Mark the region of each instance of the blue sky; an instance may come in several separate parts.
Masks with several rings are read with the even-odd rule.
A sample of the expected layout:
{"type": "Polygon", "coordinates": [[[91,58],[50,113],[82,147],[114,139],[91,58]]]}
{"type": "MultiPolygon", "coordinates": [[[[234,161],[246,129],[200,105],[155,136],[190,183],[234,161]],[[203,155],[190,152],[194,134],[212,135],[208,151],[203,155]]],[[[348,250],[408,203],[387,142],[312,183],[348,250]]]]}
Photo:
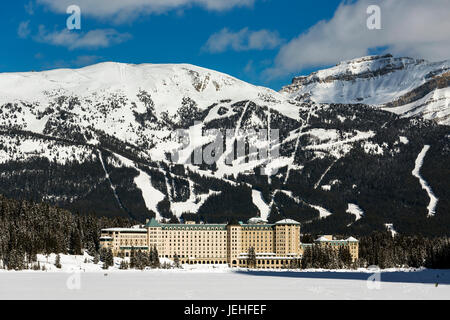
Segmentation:
{"type": "Polygon", "coordinates": [[[429,0],[430,5],[423,7],[423,1],[409,0],[397,0],[409,5],[403,8],[392,5],[390,1],[372,1],[380,4],[383,30],[366,30],[367,8],[370,3],[364,0],[343,2],[336,0],[297,1],[293,0],[164,0],[71,0],[28,0],[23,1],[2,1],[0,17],[3,44],[0,53],[0,72],[42,70],[63,67],[80,67],[102,61],[113,61],[133,63],[189,63],[223,72],[255,84],[268,86],[276,90],[289,83],[294,75],[307,74],[321,67],[332,65],[342,60],[386,51],[434,60],[447,59],[449,39],[448,31],[441,35],[431,35],[432,27],[450,30],[444,19],[428,18],[428,14],[441,14],[448,17],[448,0],[429,0]],[[70,14],[65,13],[68,4],[78,4],[81,10],[81,30],[66,31],[66,21],[70,14]],[[423,19],[429,19],[430,27],[423,28],[423,19]],[[412,20],[412,25],[404,26],[401,21],[412,20]],[[405,35],[405,30],[418,34],[405,35]],[[427,48],[431,43],[433,50],[427,48]]]}

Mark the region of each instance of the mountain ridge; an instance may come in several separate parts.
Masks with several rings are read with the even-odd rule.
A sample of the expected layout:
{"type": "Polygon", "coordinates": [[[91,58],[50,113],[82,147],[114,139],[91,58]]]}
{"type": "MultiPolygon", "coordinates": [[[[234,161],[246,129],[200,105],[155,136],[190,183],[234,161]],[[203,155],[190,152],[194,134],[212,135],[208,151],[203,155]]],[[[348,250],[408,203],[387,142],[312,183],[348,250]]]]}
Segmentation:
{"type": "Polygon", "coordinates": [[[407,57],[395,58],[391,54],[370,56],[344,61],[331,68],[317,71],[307,76],[295,77],[290,85],[284,86],[280,92],[285,94],[289,97],[301,101],[313,101],[317,103],[334,103],[355,104],[362,103],[374,106],[406,117],[415,116],[421,116],[429,120],[433,120],[445,125],[450,125],[450,110],[449,106],[450,96],[450,60],[438,62],[429,62],[423,59],[415,59],[407,57]]]}

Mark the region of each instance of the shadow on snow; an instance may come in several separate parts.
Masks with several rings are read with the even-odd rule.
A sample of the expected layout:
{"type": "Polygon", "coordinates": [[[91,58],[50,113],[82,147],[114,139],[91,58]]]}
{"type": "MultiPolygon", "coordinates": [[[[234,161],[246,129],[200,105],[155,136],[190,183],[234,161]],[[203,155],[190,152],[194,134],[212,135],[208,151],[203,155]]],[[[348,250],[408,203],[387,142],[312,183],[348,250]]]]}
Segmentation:
{"type": "MultiPolygon", "coordinates": [[[[236,270],[235,273],[257,276],[284,277],[311,279],[326,279],[349,280],[359,280],[366,281],[373,273],[368,272],[348,271],[339,272],[339,271],[277,271],[261,270],[236,270]]],[[[380,271],[380,281],[383,282],[406,283],[441,284],[450,284],[450,270],[445,270],[423,269],[424,270],[410,271],[380,271]]]]}

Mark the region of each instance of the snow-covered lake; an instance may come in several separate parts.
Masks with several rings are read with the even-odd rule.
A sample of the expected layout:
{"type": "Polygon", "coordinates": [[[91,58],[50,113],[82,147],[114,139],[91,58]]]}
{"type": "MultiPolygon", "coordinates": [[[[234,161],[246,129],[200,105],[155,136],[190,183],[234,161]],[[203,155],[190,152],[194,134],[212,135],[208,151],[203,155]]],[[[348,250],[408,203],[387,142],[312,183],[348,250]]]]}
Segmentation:
{"type": "Polygon", "coordinates": [[[450,270],[423,270],[407,272],[401,271],[382,272],[375,275],[366,271],[306,271],[300,272],[278,271],[252,271],[223,269],[171,270],[148,270],[144,271],[122,270],[70,273],[66,271],[47,272],[37,271],[0,271],[0,299],[179,299],[183,300],[198,299],[231,299],[235,300],[282,299],[450,299],[450,270]],[[375,279],[380,275],[380,282],[366,281],[371,276],[375,279]]]}

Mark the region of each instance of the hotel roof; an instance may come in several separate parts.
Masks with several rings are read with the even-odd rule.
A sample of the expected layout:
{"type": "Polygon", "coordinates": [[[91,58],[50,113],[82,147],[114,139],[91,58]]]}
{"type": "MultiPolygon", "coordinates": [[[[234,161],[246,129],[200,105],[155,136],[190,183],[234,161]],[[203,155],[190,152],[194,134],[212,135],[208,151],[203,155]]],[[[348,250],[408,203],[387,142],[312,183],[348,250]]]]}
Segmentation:
{"type": "Polygon", "coordinates": [[[323,236],[322,236],[315,240],[315,242],[330,242],[334,243],[351,242],[358,242],[360,241],[353,237],[350,237],[344,240],[331,240],[323,236]]]}
{"type": "Polygon", "coordinates": [[[109,232],[132,232],[141,233],[146,232],[148,231],[144,228],[105,228],[107,229],[103,229],[100,231],[109,232]]]}
{"type": "Polygon", "coordinates": [[[240,221],[233,221],[228,224],[222,223],[224,224],[167,224],[158,222],[154,217],[144,226],[149,227],[159,227],[165,229],[188,229],[192,230],[219,229],[225,230],[228,225],[233,225],[240,226],[246,228],[258,229],[263,228],[267,228],[271,227],[275,225],[299,225],[300,223],[294,220],[290,219],[284,219],[279,221],[274,224],[262,223],[253,223],[257,221],[261,222],[266,220],[254,218],[250,219],[251,223],[245,224],[240,221]]]}
{"type": "Polygon", "coordinates": [[[284,219],[282,220],[278,221],[274,224],[282,225],[280,224],[297,224],[299,225],[300,223],[294,220],[290,219],[284,219]]]}

